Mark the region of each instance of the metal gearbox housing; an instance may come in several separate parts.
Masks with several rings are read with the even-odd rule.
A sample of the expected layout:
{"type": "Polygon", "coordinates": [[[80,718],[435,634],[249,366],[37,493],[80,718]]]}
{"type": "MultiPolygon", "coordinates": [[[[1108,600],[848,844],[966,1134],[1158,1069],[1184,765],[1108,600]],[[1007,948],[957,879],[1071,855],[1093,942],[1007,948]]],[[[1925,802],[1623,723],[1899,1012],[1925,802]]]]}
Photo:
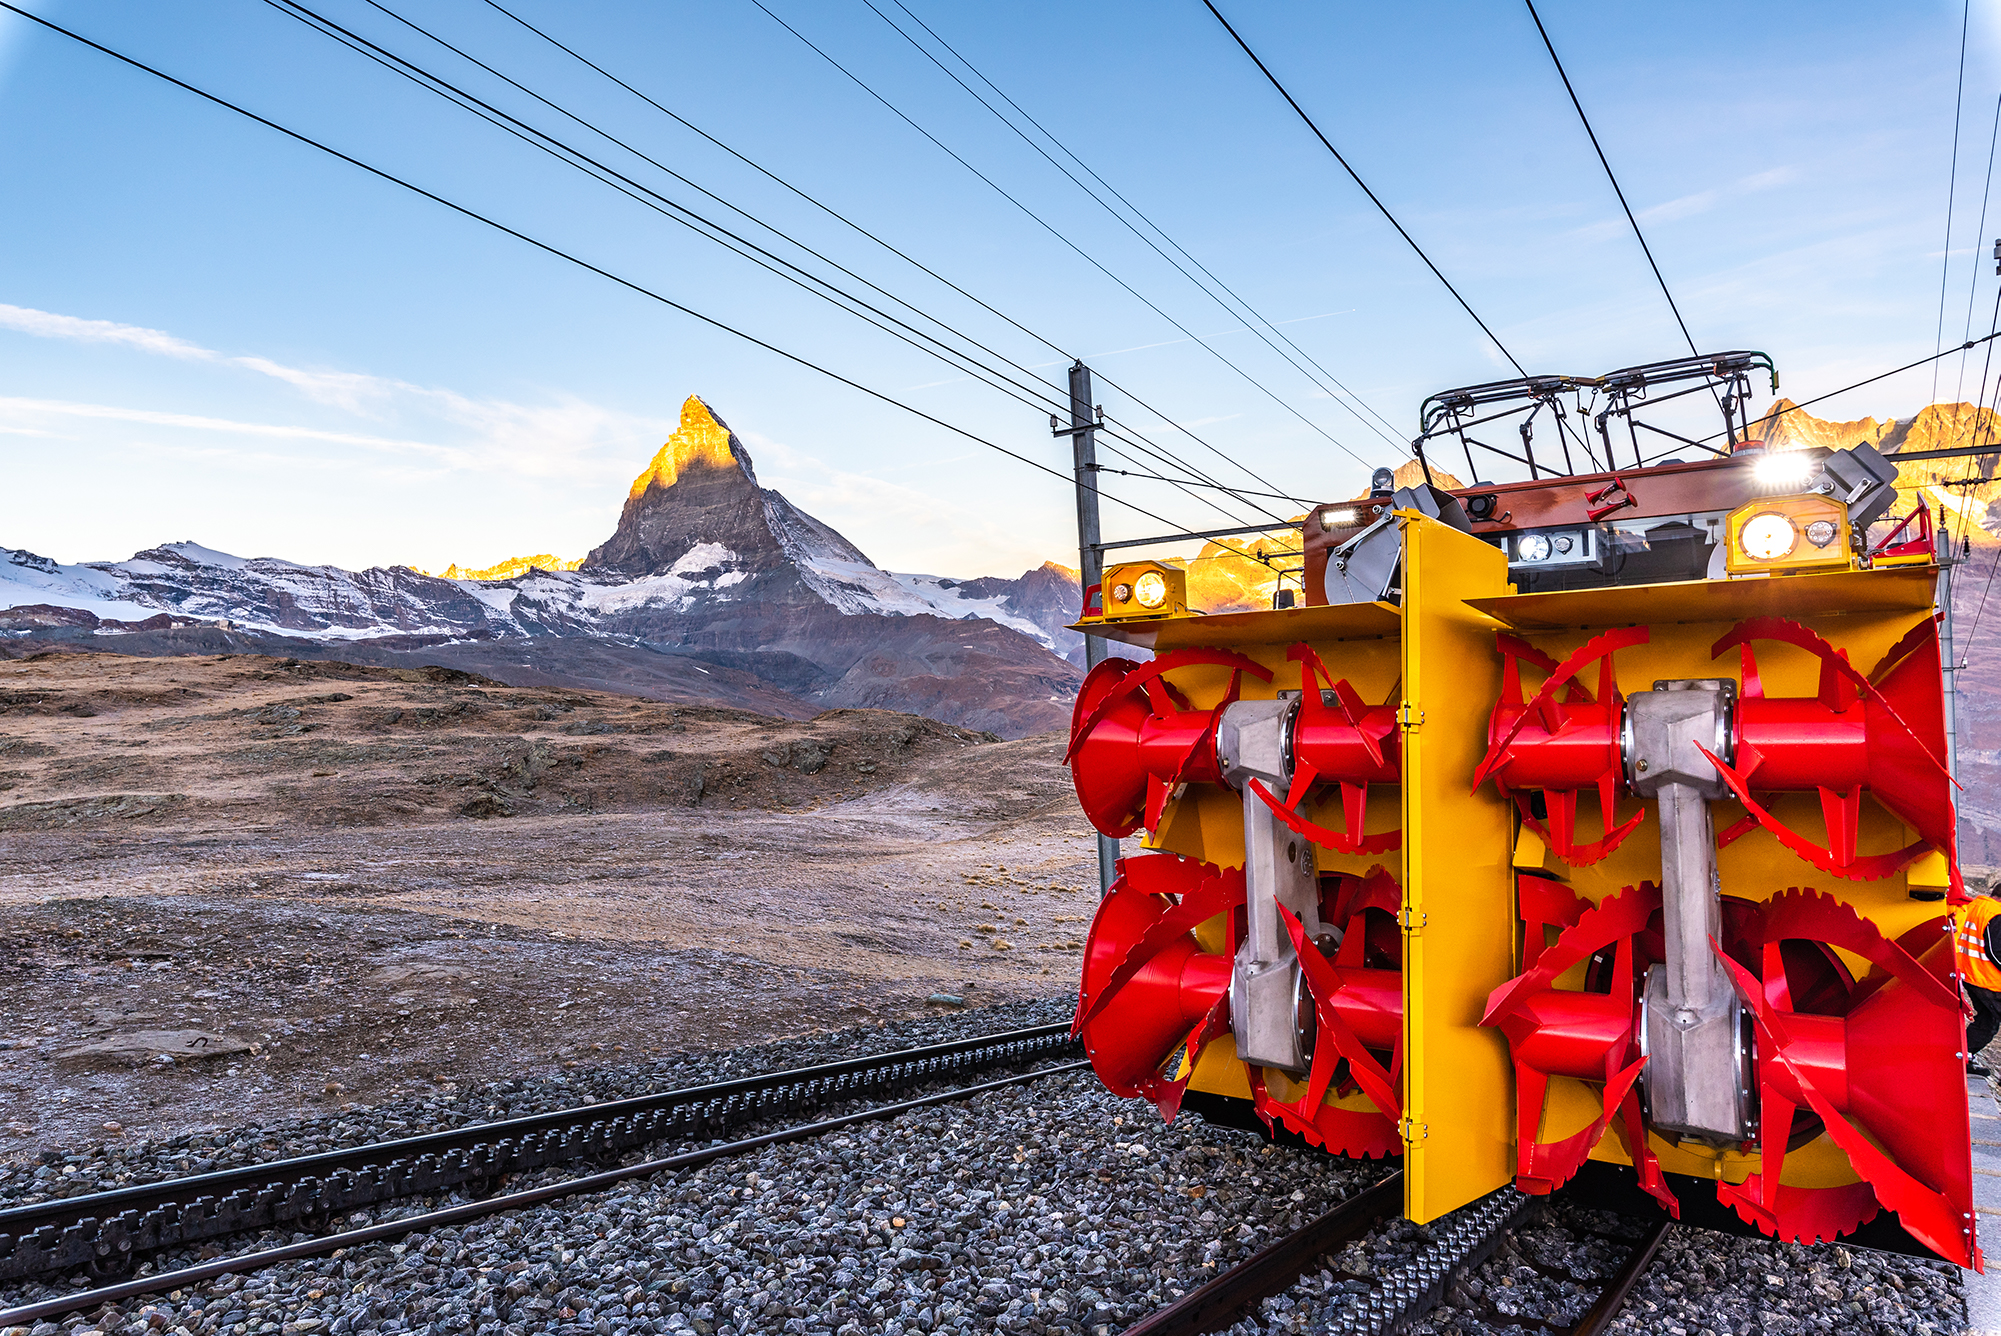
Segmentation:
{"type": "Polygon", "coordinates": [[[1217,765],[1225,783],[1240,792],[1243,819],[1246,935],[1234,958],[1230,990],[1230,1024],[1242,1060],[1294,1072],[1305,1072],[1311,1056],[1312,1032],[1300,1022],[1303,985],[1297,951],[1279,912],[1281,905],[1302,923],[1308,942],[1323,936],[1313,844],[1282,825],[1272,808],[1248,788],[1253,780],[1281,793],[1291,784],[1292,726],[1299,710],[1297,698],[1234,702],[1223,709],[1216,730],[1217,765]]]}
{"type": "Polygon", "coordinates": [[[1642,1033],[1647,1061],[1641,1076],[1653,1124],[1668,1131],[1723,1142],[1744,1141],[1755,1129],[1749,1111],[1754,1096],[1742,1050],[1745,1014],[1726,969],[1710,944],[1721,939],[1721,891],[1709,803],[1729,792],[1710,756],[1728,752],[1737,683],[1724,679],[1656,681],[1652,690],[1628,696],[1621,734],[1629,785],[1636,796],[1657,799],[1661,848],[1661,889],[1665,960],[1648,971],[1642,1033]]]}

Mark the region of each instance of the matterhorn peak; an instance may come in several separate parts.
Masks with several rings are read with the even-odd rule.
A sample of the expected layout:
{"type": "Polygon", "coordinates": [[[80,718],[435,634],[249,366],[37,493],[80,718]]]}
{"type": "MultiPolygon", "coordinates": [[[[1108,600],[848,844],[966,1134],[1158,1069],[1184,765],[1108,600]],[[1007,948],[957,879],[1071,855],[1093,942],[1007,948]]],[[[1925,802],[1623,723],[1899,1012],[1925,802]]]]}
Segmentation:
{"type": "Polygon", "coordinates": [[[629,577],[668,572],[697,547],[726,566],[745,571],[784,564],[784,554],[766,516],[767,494],[758,485],[748,452],[722,419],[699,396],[689,396],[683,405],[680,426],[632,483],[613,537],[586,557],[583,570],[612,570],[629,577]]]}
{"type": "Polygon", "coordinates": [[[755,474],[748,452],[723,421],[699,395],[689,395],[682,407],[679,427],[630,486],[629,498],[641,498],[650,488],[669,489],[690,471],[739,468],[755,484],[755,474]]]}

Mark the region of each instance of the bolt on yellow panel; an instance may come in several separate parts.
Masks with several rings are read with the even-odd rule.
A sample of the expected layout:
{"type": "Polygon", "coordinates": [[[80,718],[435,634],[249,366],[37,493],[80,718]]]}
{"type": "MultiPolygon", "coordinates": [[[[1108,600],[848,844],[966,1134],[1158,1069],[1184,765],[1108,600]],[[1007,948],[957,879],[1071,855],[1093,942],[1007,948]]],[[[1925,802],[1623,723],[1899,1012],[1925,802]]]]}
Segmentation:
{"type": "Polygon", "coordinates": [[[1512,975],[1516,931],[1510,810],[1489,785],[1470,793],[1471,778],[1485,750],[1489,715],[1500,685],[1500,665],[1493,649],[1495,623],[1463,601],[1508,593],[1506,558],[1496,547],[1434,521],[1410,514],[1404,521],[1404,727],[1403,736],[1405,1090],[1405,1215],[1426,1222],[1504,1185],[1515,1175],[1513,1073],[1504,1036],[1478,1024],[1489,993],[1512,975]]]}

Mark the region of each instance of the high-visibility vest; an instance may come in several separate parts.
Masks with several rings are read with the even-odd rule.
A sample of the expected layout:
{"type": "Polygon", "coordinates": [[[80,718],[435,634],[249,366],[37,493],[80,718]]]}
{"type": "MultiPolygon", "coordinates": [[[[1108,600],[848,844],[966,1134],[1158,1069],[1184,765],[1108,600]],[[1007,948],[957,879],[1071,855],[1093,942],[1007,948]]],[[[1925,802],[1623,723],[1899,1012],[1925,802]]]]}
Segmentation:
{"type": "Polygon", "coordinates": [[[1955,912],[1954,946],[1959,971],[1968,985],[2001,992],[2001,968],[1989,953],[1987,943],[1989,921],[2001,912],[2001,900],[1981,894],[1955,912]]]}

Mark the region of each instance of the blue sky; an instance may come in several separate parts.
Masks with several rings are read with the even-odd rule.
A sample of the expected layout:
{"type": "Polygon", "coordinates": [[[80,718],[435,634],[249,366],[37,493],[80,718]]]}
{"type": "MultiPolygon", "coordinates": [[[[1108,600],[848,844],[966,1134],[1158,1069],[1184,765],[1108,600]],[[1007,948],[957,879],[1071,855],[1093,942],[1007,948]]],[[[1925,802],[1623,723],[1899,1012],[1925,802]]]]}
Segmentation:
{"type": "MultiPolygon", "coordinates": [[[[221,550],[355,566],[479,564],[538,550],[576,557],[609,535],[626,488],[696,392],[749,443],[760,475],[892,569],[1000,575],[1075,553],[1072,503],[1064,484],[0,11],[0,544],[77,562],[189,537],[221,550]]],[[[505,0],[513,11],[1129,390],[1102,389],[1106,409],[1195,464],[1243,480],[1182,427],[1299,497],[1350,495],[1392,448],[1321,387],[1287,365],[970,98],[861,0],[764,3],[1094,259],[1263,385],[1248,383],[875,100],[749,0],[696,5],[505,0]]],[[[1932,351],[1938,316],[1961,10],[1949,4],[1598,5],[1549,0],[1541,10],[1700,345],[1770,350],[1793,397],[1806,398],[1932,351]]],[[[974,6],[905,3],[1117,189],[1407,438],[1424,394],[1508,373],[1498,355],[1196,1],[974,6]]],[[[1221,6],[1500,337],[1531,370],[1588,374],[1677,353],[1680,339],[1528,18],[1515,4],[1320,5],[1237,1],[1221,6]]],[[[1023,455],[1066,468],[1043,411],[980,386],[410,84],[263,2],[17,4],[1023,455]]],[[[860,237],[476,0],[384,0],[390,8],[924,310],[1060,384],[1059,354],[860,237]]],[[[2001,21],[1987,0],[1972,15],[1946,325],[1986,325],[1996,282],[1975,237],[2001,75],[2001,21]]],[[[309,0],[311,7],[689,205],[725,211],[359,0],[309,0]]],[[[1835,400],[1828,416],[1908,414],[1932,397],[1928,371],[1835,400]]],[[[1158,483],[1118,480],[1117,492],[1191,528],[1228,521],[1158,483]]],[[[1152,533],[1158,524],[1112,505],[1108,533],[1152,533]]],[[[1951,399],[1961,370],[1948,360],[1938,395],[1951,399]]]]}

